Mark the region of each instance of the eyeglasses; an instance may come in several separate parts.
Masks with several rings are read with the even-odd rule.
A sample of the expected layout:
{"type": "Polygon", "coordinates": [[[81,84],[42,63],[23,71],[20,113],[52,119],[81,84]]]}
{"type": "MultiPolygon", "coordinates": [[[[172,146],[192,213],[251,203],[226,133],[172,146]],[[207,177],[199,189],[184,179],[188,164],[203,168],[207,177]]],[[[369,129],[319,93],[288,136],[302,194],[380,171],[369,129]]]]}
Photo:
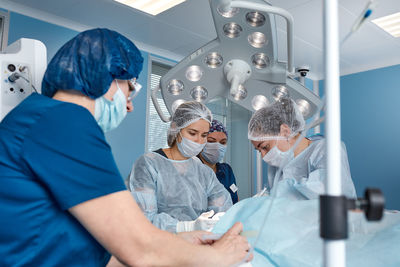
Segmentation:
{"type": "Polygon", "coordinates": [[[135,78],[128,80],[128,82],[130,89],[130,94],[127,99],[128,102],[133,100],[137,95],[142,87],[136,80],[136,78],[135,78]]]}

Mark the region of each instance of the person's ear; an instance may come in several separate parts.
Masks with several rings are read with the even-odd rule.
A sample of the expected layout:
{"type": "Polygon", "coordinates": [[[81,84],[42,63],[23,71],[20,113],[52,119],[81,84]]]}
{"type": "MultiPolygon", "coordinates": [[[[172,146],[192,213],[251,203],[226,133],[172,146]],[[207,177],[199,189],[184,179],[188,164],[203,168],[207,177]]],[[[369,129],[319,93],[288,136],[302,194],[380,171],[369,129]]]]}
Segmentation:
{"type": "Polygon", "coordinates": [[[181,135],[179,133],[181,132],[179,131],[177,135],[176,140],[179,144],[180,143],[182,138],[181,139],[181,135]]]}
{"type": "Polygon", "coordinates": [[[118,89],[116,84],[116,80],[113,80],[108,90],[103,96],[107,99],[111,101],[113,100],[113,97],[116,92],[118,89]]]}
{"type": "Polygon", "coordinates": [[[287,124],[282,124],[280,127],[280,135],[285,137],[288,138],[289,138],[291,134],[291,130],[287,124]]]}

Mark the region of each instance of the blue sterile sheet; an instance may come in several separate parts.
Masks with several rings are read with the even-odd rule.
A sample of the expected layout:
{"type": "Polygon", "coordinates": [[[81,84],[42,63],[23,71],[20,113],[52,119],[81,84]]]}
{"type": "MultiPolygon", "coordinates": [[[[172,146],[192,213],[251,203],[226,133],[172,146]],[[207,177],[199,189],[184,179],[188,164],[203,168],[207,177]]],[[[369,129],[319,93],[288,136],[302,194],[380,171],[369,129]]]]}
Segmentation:
{"type": "MultiPolygon", "coordinates": [[[[243,223],[245,233],[250,233],[248,240],[254,248],[254,260],[250,263],[254,266],[279,266],[292,267],[323,266],[323,241],[319,236],[319,200],[290,200],[286,198],[274,198],[272,208],[265,225],[263,225],[264,219],[272,200],[269,196],[265,197],[251,198],[243,200],[234,205],[221,219],[213,229],[213,233],[223,233],[235,223],[239,221],[243,223]],[[261,234],[256,244],[256,234],[261,234]]],[[[400,266],[400,213],[396,211],[385,211],[383,219],[379,222],[370,222],[366,221],[364,214],[359,212],[349,212],[348,222],[349,230],[349,238],[346,243],[346,258],[347,266],[371,267],[376,266],[400,266]]]]}

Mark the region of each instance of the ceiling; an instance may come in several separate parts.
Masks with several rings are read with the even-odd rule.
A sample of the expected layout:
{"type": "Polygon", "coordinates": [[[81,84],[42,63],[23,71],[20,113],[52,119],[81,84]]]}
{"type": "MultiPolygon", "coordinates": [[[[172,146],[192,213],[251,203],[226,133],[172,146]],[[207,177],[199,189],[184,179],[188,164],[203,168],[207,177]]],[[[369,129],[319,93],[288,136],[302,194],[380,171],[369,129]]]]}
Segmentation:
{"type": "MultiPolygon", "coordinates": [[[[71,0],[65,1],[43,0],[0,0],[0,7],[15,12],[80,31],[96,27],[105,27],[116,30],[132,39],[140,49],[171,59],[179,61],[201,46],[216,38],[216,34],[209,5],[208,0],[189,0],[156,16],[152,16],[110,0],[71,0]]],[[[309,65],[310,69],[309,77],[313,79],[323,79],[323,30],[322,0],[269,0],[271,4],[288,10],[294,16],[294,50],[295,66],[309,65]]],[[[393,65],[400,64],[400,38],[394,38],[380,29],[372,23],[368,21],[341,46],[341,75],[359,72],[393,65]]],[[[339,27],[341,40],[348,33],[353,23],[364,8],[368,0],[339,0],[339,27]]],[[[376,0],[378,4],[371,16],[372,19],[400,11],[400,0],[376,0]]],[[[285,23],[282,18],[277,17],[278,37],[278,54],[280,60],[286,61],[286,40],[285,23]]]]}

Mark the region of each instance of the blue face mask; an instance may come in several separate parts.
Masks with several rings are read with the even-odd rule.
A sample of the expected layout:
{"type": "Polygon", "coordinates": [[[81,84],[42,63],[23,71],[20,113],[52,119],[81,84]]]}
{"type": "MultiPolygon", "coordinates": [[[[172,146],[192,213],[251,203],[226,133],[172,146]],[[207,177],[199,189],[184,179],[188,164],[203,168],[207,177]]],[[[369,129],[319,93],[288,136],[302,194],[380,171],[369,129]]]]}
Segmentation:
{"type": "Polygon", "coordinates": [[[95,119],[104,132],[107,132],[111,130],[116,128],[122,121],[125,117],[127,113],[127,106],[126,108],[127,102],[126,97],[120,88],[117,81],[116,83],[117,87],[118,88],[116,92],[113,97],[113,101],[108,100],[104,96],[96,99],[95,102],[95,119]]]}
{"type": "Polygon", "coordinates": [[[179,143],[180,142],[177,143],[178,149],[183,156],[187,158],[190,158],[199,154],[203,149],[206,144],[207,143],[201,144],[197,143],[190,140],[186,138],[182,137],[182,134],[181,137],[181,142],[179,143]]]}
{"type": "Polygon", "coordinates": [[[213,143],[207,143],[201,153],[202,157],[208,162],[212,164],[216,164],[216,163],[221,161],[223,158],[226,152],[227,146],[225,145],[223,145],[217,142],[213,143]]]}

